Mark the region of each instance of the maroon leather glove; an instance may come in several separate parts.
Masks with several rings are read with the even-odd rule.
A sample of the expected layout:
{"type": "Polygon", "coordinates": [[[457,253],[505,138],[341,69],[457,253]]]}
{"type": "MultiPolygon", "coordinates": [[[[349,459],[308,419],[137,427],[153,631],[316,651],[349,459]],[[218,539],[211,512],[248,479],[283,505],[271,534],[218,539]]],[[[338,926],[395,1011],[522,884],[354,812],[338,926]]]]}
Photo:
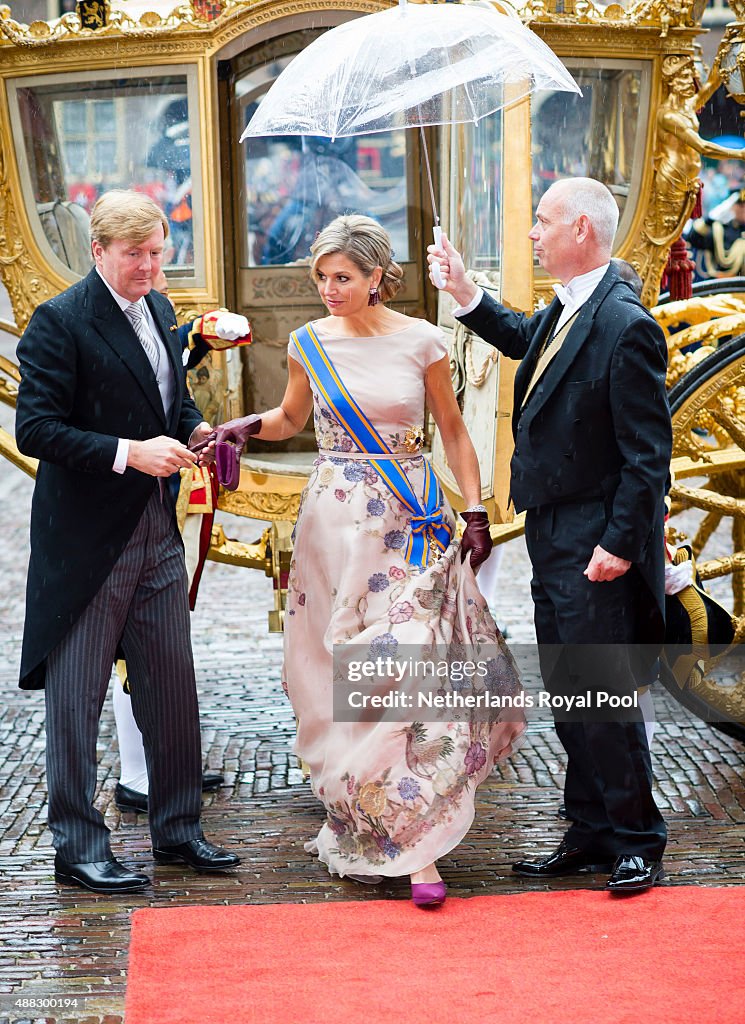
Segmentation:
{"type": "Polygon", "coordinates": [[[474,571],[489,557],[493,544],[489,531],[489,520],[486,512],[478,511],[460,513],[467,524],[462,537],[461,546],[461,561],[465,561],[466,555],[470,553],[470,564],[474,571]]]}
{"type": "Polygon", "coordinates": [[[214,457],[219,483],[228,490],[235,490],[240,484],[240,460],[242,451],[248,438],[261,430],[261,417],[253,413],[247,416],[234,419],[216,427],[214,433],[215,440],[214,457]]]}
{"type": "Polygon", "coordinates": [[[215,432],[217,443],[229,441],[242,449],[248,438],[260,432],[262,423],[261,417],[255,414],[251,414],[244,417],[240,417],[226,422],[216,427],[215,432]]]}

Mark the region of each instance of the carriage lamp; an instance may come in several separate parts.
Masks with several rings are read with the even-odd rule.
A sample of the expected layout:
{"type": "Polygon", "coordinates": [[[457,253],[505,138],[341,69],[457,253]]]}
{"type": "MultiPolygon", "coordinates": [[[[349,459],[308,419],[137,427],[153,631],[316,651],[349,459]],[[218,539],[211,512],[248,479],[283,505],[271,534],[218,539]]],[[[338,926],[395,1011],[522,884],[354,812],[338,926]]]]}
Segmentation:
{"type": "Polygon", "coordinates": [[[693,56],[695,73],[699,86],[708,80],[710,69],[704,59],[702,45],[697,41],[693,43],[694,48],[694,52],[693,56]]]}
{"type": "Polygon", "coordinates": [[[740,104],[745,103],[745,22],[734,22],[727,25],[717,56],[715,63],[727,92],[740,104]]]}

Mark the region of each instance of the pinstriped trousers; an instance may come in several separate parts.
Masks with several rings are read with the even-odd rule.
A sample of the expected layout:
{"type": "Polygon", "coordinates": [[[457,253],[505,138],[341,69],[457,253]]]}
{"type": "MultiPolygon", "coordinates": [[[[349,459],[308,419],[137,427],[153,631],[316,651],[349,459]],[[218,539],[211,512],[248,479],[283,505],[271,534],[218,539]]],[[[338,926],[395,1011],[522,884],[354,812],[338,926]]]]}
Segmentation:
{"type": "Polygon", "coordinates": [[[128,665],[134,716],[143,736],[149,779],[149,823],[154,846],[178,844],[201,836],[201,744],[198,707],[190,635],[187,583],[183,550],[169,506],[161,503],[160,490],[155,488],[140,521],[107,580],[65,638],[47,657],[46,702],[48,821],[56,851],[69,863],[101,861],[110,857],[109,831],[93,802],[97,773],[96,745],[100,715],[119,641],[128,665]]]}

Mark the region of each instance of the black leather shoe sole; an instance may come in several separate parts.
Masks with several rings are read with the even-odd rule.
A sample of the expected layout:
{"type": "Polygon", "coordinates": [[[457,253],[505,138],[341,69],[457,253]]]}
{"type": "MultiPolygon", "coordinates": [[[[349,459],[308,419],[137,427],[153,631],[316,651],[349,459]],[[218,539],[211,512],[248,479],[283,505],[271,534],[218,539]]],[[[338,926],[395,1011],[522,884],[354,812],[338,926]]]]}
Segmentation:
{"type": "Polygon", "coordinates": [[[606,885],[606,891],[615,896],[633,895],[642,892],[646,891],[665,880],[666,874],[665,869],[661,868],[650,879],[642,882],[624,884],[622,883],[612,884],[610,880],[606,885]]]}
{"type": "Polygon", "coordinates": [[[111,894],[137,892],[148,888],[151,884],[149,879],[142,882],[131,882],[133,883],[120,882],[105,886],[95,886],[74,875],[69,875],[56,870],[55,873],[55,881],[59,884],[78,887],[101,894],[111,894]]]}

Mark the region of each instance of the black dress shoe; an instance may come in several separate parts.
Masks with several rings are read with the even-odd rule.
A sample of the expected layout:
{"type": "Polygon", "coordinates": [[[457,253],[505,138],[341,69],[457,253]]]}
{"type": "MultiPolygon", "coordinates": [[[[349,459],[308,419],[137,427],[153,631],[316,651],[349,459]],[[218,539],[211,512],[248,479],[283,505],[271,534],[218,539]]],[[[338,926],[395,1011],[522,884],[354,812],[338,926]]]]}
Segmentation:
{"type": "Polygon", "coordinates": [[[98,862],[68,863],[57,854],[55,858],[55,880],[60,883],[77,886],[101,893],[118,893],[139,891],[152,884],[146,875],[131,870],[112,858],[98,862]]]}
{"type": "Polygon", "coordinates": [[[612,893],[619,895],[638,893],[647,890],[665,878],[665,874],[661,861],[649,860],[640,856],[622,855],[616,861],[611,876],[606,884],[606,889],[612,893]]]}
{"type": "Polygon", "coordinates": [[[165,864],[183,862],[198,871],[222,870],[236,866],[241,862],[239,857],[211,843],[202,837],[176,845],[153,848],[154,859],[159,863],[165,864]]]}
{"type": "Polygon", "coordinates": [[[610,872],[612,866],[610,862],[604,862],[604,856],[596,854],[589,850],[570,847],[564,839],[557,849],[548,857],[539,861],[519,861],[512,865],[513,872],[530,877],[552,877],[582,873],[605,873],[610,872]]]}
{"type": "Polygon", "coordinates": [[[148,813],[148,795],[125,786],[118,782],[115,789],[115,805],[119,810],[127,812],[135,812],[148,813]]]}
{"type": "Polygon", "coordinates": [[[204,771],[202,778],[202,791],[205,792],[213,790],[220,787],[225,781],[224,775],[220,773],[211,773],[204,771]]]}
{"type": "MultiPolygon", "coordinates": [[[[117,783],[115,790],[115,805],[122,811],[148,813],[148,795],[117,783]]],[[[205,792],[214,790],[225,782],[223,774],[203,772],[201,790],[205,792]]]]}

